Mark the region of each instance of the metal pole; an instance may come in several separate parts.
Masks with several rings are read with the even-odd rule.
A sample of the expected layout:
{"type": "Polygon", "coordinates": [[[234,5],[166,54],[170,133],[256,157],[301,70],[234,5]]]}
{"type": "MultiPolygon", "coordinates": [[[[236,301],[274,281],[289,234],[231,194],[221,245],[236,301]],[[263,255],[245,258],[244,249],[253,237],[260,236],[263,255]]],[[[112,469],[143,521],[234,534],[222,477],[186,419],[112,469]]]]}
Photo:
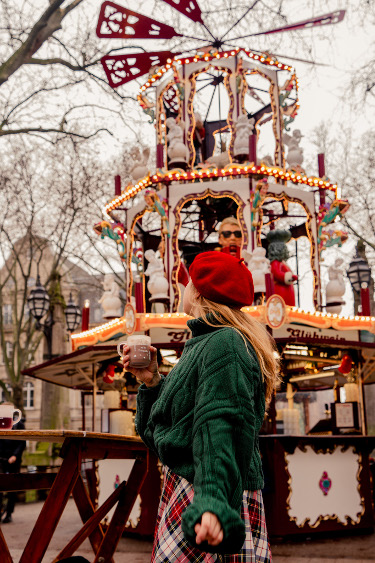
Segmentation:
{"type": "Polygon", "coordinates": [[[92,369],[93,389],[93,403],[92,424],[92,430],[94,433],[96,425],[95,423],[96,415],[96,399],[97,385],[96,378],[95,363],[92,364],[92,369]]]}
{"type": "MultiPolygon", "coordinates": [[[[296,275],[299,276],[298,259],[298,248],[297,239],[295,239],[295,246],[296,264],[296,275]]],[[[297,279],[297,295],[298,307],[300,307],[300,294],[299,279],[297,279]]]]}
{"type": "Polygon", "coordinates": [[[360,409],[361,423],[361,427],[362,433],[363,435],[367,435],[367,429],[365,411],[365,402],[364,397],[363,388],[362,369],[360,369],[358,375],[359,400],[360,409]]]}
{"type": "Polygon", "coordinates": [[[82,430],[85,431],[86,429],[86,422],[85,403],[85,395],[83,391],[81,391],[81,399],[82,417],[82,430]]]}

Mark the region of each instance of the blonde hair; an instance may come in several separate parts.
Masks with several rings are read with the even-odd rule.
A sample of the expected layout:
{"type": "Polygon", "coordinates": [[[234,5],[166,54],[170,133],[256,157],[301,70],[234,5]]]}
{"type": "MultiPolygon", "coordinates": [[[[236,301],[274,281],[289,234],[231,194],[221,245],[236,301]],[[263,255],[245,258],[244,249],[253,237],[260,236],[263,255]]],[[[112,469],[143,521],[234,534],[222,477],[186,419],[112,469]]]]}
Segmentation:
{"type": "Polygon", "coordinates": [[[262,375],[265,386],[265,394],[266,402],[269,403],[272,398],[278,380],[279,370],[279,356],[273,339],[261,324],[246,313],[223,304],[216,303],[200,295],[193,285],[194,290],[191,299],[192,306],[199,317],[203,318],[204,322],[211,326],[215,326],[232,327],[241,335],[246,345],[246,339],[250,342],[255,352],[259,362],[262,375]],[[209,320],[208,315],[216,321],[209,320]]]}
{"type": "Polygon", "coordinates": [[[227,224],[238,226],[241,230],[241,227],[239,221],[234,217],[228,217],[224,219],[223,220],[219,228],[219,235],[220,235],[226,223],[227,224]]]}

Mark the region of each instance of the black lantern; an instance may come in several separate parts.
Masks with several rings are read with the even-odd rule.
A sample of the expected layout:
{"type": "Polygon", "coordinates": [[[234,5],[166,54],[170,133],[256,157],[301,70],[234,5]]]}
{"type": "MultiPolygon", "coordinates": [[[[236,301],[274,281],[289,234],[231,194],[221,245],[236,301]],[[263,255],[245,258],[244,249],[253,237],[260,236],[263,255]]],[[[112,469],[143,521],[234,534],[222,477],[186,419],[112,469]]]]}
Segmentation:
{"type": "MultiPolygon", "coordinates": [[[[50,298],[45,288],[41,285],[39,276],[38,274],[35,288],[31,290],[28,300],[29,311],[36,321],[36,328],[44,333],[47,343],[47,353],[44,357],[49,360],[53,358],[52,349],[52,334],[54,322],[53,315],[53,311],[50,306],[50,298]],[[47,312],[48,314],[46,320],[41,324],[40,320],[47,312]]],[[[81,318],[81,313],[79,309],[72,300],[72,296],[70,293],[70,299],[65,311],[66,321],[68,331],[71,332],[75,330],[78,326],[81,318]]]]}
{"type": "Polygon", "coordinates": [[[81,319],[82,314],[80,308],[76,305],[74,303],[72,299],[72,294],[70,293],[69,301],[66,307],[65,312],[66,321],[68,332],[72,332],[79,326],[81,319]]]}
{"type": "Polygon", "coordinates": [[[371,279],[371,269],[368,264],[368,262],[359,256],[357,251],[355,256],[351,262],[347,271],[347,275],[351,284],[353,291],[359,294],[362,288],[369,287],[371,279]]]}
{"type": "Polygon", "coordinates": [[[46,290],[41,284],[39,274],[38,274],[36,282],[36,288],[32,289],[29,296],[27,300],[29,309],[31,314],[37,322],[37,326],[40,325],[40,319],[48,312],[50,304],[50,298],[46,290]]]}

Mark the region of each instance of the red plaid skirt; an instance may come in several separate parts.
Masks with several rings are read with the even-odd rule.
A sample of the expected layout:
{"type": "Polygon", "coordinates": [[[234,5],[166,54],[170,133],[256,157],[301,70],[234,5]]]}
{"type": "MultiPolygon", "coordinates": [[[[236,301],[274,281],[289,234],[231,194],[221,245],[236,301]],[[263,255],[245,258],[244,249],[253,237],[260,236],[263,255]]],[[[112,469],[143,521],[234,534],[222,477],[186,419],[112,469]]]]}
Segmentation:
{"type": "Polygon", "coordinates": [[[181,527],[181,515],[193,500],[194,494],[193,486],[186,480],[176,475],[170,469],[165,468],[164,484],[159,507],[151,563],[184,563],[190,561],[198,563],[270,563],[272,559],[267,532],[261,491],[244,491],[241,512],[241,516],[245,524],[246,534],[244,545],[238,554],[223,555],[204,552],[194,547],[185,540],[181,527]]]}

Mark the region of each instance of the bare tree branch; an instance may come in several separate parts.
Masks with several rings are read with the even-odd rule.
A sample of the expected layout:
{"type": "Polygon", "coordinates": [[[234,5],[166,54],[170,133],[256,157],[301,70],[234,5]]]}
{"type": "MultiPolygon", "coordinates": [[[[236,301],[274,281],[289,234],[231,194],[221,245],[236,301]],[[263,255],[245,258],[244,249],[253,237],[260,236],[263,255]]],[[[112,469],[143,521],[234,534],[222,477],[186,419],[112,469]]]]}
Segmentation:
{"type": "Polygon", "coordinates": [[[101,132],[106,132],[112,136],[114,134],[106,128],[101,128],[97,130],[93,133],[88,135],[80,134],[73,131],[64,130],[63,128],[58,129],[56,128],[42,128],[24,127],[24,128],[4,130],[0,130],[0,137],[5,136],[18,135],[23,134],[27,134],[35,132],[38,133],[56,133],[75,137],[83,139],[89,139],[95,136],[101,132]]]}
{"type": "Polygon", "coordinates": [[[76,0],[64,9],[60,9],[61,4],[63,4],[64,0],[51,0],[49,7],[44,12],[39,19],[34,25],[27,38],[12,56],[0,66],[0,85],[7,81],[11,75],[15,73],[22,65],[29,61],[32,56],[54,32],[61,28],[61,24],[63,19],[69,12],[80,4],[84,0],[76,0]]]}

